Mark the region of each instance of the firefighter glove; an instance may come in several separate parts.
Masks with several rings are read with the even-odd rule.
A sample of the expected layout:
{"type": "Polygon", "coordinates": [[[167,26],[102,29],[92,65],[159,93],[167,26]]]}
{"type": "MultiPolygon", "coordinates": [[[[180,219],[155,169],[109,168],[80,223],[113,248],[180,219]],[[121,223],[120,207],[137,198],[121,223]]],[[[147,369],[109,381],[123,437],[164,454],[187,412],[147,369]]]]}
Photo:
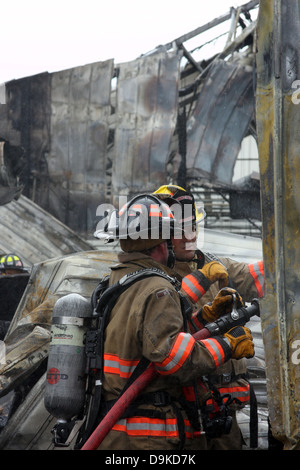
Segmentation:
{"type": "Polygon", "coordinates": [[[226,267],[222,264],[217,261],[213,261],[211,262],[206,264],[199,270],[208,280],[210,284],[212,284],[217,281],[219,281],[219,287],[222,288],[228,285],[228,273],[226,267]]]}
{"type": "Polygon", "coordinates": [[[231,312],[233,309],[233,307],[240,308],[244,305],[240,294],[235,290],[227,287],[220,290],[214,299],[212,303],[205,304],[202,308],[200,314],[203,319],[208,322],[212,322],[216,320],[221,316],[231,312]]]}
{"type": "Polygon", "coordinates": [[[212,261],[212,262],[205,264],[203,268],[199,269],[184,277],[182,281],[182,289],[188,296],[192,301],[196,303],[205,293],[209,289],[211,284],[219,280],[219,287],[221,288],[227,286],[228,282],[228,274],[227,269],[223,265],[216,261],[212,261]]]}
{"type": "Polygon", "coordinates": [[[231,357],[235,359],[240,359],[244,357],[246,358],[250,358],[254,356],[254,347],[253,338],[250,330],[246,327],[240,326],[236,326],[231,329],[226,333],[224,334],[224,338],[229,342],[232,352],[231,357]]]}

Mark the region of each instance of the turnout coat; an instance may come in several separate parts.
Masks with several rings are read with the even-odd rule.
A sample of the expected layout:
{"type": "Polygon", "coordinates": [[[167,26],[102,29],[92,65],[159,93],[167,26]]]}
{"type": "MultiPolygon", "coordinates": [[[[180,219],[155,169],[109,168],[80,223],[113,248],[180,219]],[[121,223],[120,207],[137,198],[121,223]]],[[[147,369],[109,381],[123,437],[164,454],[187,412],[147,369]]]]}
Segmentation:
{"type": "MultiPolygon", "coordinates": [[[[112,310],[106,333],[104,344],[104,371],[103,390],[104,402],[107,409],[117,398],[143,355],[154,364],[159,375],[142,393],[136,409],[121,418],[100,444],[99,449],[128,450],[149,450],[153,449],[175,450],[179,448],[190,449],[206,449],[206,439],[199,426],[198,417],[194,412],[190,413],[183,403],[193,404],[195,386],[200,400],[204,402],[209,396],[209,392],[200,379],[202,375],[210,374],[230,358],[232,352],[226,341],[222,337],[211,338],[201,341],[195,341],[189,328],[185,329],[179,294],[173,285],[166,279],[156,276],[152,276],[138,281],[121,294],[112,310]]],[[[155,267],[172,276],[176,273],[156,262],[152,258],[141,253],[122,253],[118,256],[121,263],[111,268],[110,285],[116,282],[124,275],[147,267],[155,267]]]]}
{"type": "MultiPolygon", "coordinates": [[[[242,297],[245,302],[250,302],[255,298],[259,298],[263,297],[264,289],[264,269],[262,261],[250,263],[241,262],[224,257],[218,259],[213,255],[197,250],[194,259],[189,262],[177,261],[174,268],[183,280],[182,286],[185,294],[193,301],[195,313],[193,320],[194,325],[197,326],[197,313],[202,306],[212,301],[219,291],[218,282],[213,283],[205,293],[201,290],[192,274],[195,270],[200,269],[206,264],[213,260],[217,260],[226,267],[228,274],[230,287],[236,289],[242,297]]],[[[208,445],[208,449],[231,450],[237,450],[241,449],[244,442],[242,435],[237,423],[235,411],[242,408],[250,403],[250,385],[246,377],[247,369],[247,359],[242,359],[239,360],[231,359],[216,369],[208,378],[219,391],[226,401],[229,396],[237,400],[230,406],[233,423],[231,432],[216,439],[209,440],[208,445]]]]}

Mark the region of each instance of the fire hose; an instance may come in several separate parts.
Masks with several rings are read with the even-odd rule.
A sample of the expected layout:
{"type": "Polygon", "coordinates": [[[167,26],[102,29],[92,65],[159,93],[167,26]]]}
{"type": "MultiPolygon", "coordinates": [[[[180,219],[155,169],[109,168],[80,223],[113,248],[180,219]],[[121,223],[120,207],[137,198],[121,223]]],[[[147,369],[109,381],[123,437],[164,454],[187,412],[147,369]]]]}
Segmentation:
{"type": "MultiPolygon", "coordinates": [[[[118,399],[113,407],[109,411],[82,447],[81,450],[96,450],[108,433],[123,414],[128,407],[136,398],[143,389],[159,375],[152,362],[147,369],[138,377],[118,399]]],[[[198,341],[214,336],[221,335],[225,333],[235,326],[243,326],[249,321],[252,316],[259,315],[259,304],[257,299],[254,299],[249,307],[243,307],[239,309],[233,308],[232,312],[221,317],[214,322],[205,325],[205,327],[193,334],[193,338],[198,341]]]]}

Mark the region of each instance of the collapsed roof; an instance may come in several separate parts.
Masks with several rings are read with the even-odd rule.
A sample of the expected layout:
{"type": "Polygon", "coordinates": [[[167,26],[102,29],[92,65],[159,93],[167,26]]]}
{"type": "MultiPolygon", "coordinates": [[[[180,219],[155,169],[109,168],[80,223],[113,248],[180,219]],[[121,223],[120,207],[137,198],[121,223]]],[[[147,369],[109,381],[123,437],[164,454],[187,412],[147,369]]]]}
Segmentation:
{"type": "Polygon", "coordinates": [[[29,268],[36,263],[39,263],[48,259],[81,251],[94,249],[91,245],[80,237],[73,231],[23,195],[16,200],[12,200],[8,204],[0,206],[0,230],[1,234],[0,243],[0,254],[14,253],[20,256],[25,267],[29,268]]]}

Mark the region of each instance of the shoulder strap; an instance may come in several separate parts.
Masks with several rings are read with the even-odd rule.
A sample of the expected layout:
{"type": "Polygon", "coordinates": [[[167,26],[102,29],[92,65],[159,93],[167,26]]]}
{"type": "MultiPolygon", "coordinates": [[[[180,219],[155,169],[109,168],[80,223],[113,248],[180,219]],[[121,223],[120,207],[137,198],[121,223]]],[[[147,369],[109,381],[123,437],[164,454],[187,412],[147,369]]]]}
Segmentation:
{"type": "Polygon", "coordinates": [[[156,268],[144,268],[124,275],[120,280],[111,286],[108,287],[109,278],[103,279],[96,288],[92,296],[92,302],[95,314],[100,314],[104,311],[111,310],[119,296],[129,287],[136,282],[147,277],[154,276],[154,275],[162,277],[169,281],[178,291],[181,285],[177,279],[156,268]]]}
{"type": "Polygon", "coordinates": [[[95,311],[99,298],[101,298],[105,291],[108,289],[109,285],[109,276],[105,276],[105,277],[101,279],[101,280],[97,286],[94,290],[91,297],[91,302],[93,310],[94,311],[95,311]]]}

